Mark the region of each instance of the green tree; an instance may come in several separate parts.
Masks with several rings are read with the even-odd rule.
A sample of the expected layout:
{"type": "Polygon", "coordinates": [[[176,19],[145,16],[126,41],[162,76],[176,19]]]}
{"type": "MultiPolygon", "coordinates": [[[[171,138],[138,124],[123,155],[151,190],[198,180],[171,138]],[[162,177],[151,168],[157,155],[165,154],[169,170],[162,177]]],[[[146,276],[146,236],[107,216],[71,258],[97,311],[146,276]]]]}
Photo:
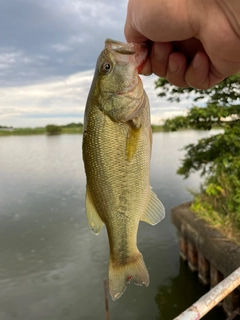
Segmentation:
{"type": "Polygon", "coordinates": [[[81,123],[70,123],[66,125],[61,126],[64,128],[82,128],[83,126],[83,124],[81,123]]]}
{"type": "Polygon", "coordinates": [[[159,78],[155,83],[159,97],[167,96],[169,101],[179,101],[184,97],[192,98],[195,104],[188,112],[186,116],[179,116],[173,119],[167,119],[164,125],[165,129],[174,131],[183,128],[192,128],[209,130],[216,126],[223,129],[222,131],[210,137],[201,139],[195,144],[190,144],[185,147],[186,153],[181,166],[177,172],[187,178],[193,172],[199,170],[206,177],[203,185],[201,195],[195,196],[195,207],[199,210],[203,209],[209,213],[217,213],[222,217],[230,218],[232,224],[235,224],[240,230],[240,73],[226,79],[219,84],[212,88],[207,90],[199,90],[192,88],[178,88],[168,83],[166,79],[159,78]]]}
{"type": "Polygon", "coordinates": [[[60,134],[62,130],[63,129],[59,126],[52,124],[50,124],[46,126],[45,129],[47,133],[47,134],[51,135],[60,134]]]}

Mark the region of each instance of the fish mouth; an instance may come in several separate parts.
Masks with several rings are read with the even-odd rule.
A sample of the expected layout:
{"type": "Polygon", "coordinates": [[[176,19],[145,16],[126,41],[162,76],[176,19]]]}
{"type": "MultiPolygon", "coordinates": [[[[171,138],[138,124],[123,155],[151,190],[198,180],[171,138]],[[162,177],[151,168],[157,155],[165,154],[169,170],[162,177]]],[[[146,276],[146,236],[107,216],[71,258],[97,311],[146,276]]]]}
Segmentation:
{"type": "Polygon", "coordinates": [[[147,43],[126,43],[114,40],[108,38],[105,42],[105,49],[115,52],[123,56],[129,56],[134,55],[136,63],[136,66],[138,70],[139,71],[147,60],[148,52],[148,47],[147,43]]]}

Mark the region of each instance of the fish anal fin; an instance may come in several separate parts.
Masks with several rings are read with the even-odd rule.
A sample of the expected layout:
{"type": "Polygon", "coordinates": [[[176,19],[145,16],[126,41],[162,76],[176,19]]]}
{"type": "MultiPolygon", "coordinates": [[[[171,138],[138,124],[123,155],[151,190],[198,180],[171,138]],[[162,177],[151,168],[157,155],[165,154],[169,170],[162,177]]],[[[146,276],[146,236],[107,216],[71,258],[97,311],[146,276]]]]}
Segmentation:
{"type": "Polygon", "coordinates": [[[99,234],[102,227],[104,223],[103,222],[99,216],[96,209],[91,197],[88,187],[86,189],[86,214],[89,227],[92,232],[97,235],[99,234]]]}
{"type": "Polygon", "coordinates": [[[121,297],[131,280],[137,285],[144,285],[147,287],[149,284],[149,275],[143,259],[142,255],[139,251],[136,256],[127,263],[122,265],[114,265],[114,264],[110,256],[109,267],[109,289],[111,297],[114,301],[121,297]]]}
{"type": "Polygon", "coordinates": [[[149,194],[149,198],[146,209],[142,217],[141,216],[141,221],[143,221],[149,224],[154,225],[160,222],[165,216],[165,209],[162,203],[157,197],[155,193],[150,189],[149,194]]]}

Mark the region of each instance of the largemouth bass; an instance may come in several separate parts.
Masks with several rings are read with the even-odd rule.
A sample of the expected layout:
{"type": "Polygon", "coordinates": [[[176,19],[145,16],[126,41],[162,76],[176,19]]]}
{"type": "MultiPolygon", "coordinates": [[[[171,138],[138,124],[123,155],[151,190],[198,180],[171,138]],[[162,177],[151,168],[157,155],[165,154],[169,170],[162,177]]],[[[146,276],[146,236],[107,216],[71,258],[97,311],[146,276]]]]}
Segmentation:
{"type": "Polygon", "coordinates": [[[87,181],[86,190],[86,212],[89,228],[98,235],[104,223],[106,225],[109,241],[110,250],[109,269],[109,290],[113,300],[118,299],[124,292],[128,283],[132,280],[135,284],[149,286],[149,275],[142,256],[137,247],[137,233],[140,220],[155,225],[164,218],[165,212],[164,207],[149,185],[150,158],[151,154],[152,134],[150,123],[150,115],[148,98],[144,90],[138,71],[146,59],[148,50],[145,45],[135,44],[127,44],[107,39],[105,43],[105,48],[101,53],[97,61],[95,73],[87,101],[84,122],[83,145],[83,157],[87,181]]]}

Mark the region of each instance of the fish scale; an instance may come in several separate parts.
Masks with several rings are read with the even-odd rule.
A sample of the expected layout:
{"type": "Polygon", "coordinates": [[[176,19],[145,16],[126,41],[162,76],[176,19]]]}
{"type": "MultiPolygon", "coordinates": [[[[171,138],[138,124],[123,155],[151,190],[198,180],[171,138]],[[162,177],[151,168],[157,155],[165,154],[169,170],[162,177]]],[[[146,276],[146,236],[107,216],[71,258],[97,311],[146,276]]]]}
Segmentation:
{"type": "Polygon", "coordinates": [[[85,113],[83,140],[83,157],[87,181],[86,192],[86,211],[89,227],[95,234],[99,233],[103,225],[106,225],[109,241],[110,252],[109,267],[109,289],[113,300],[118,299],[124,292],[128,283],[132,280],[136,284],[149,286],[149,275],[142,256],[137,247],[137,233],[140,219],[153,225],[159,222],[164,216],[165,211],[163,205],[150,188],[149,179],[151,148],[151,133],[149,103],[137,71],[138,66],[146,56],[146,47],[132,44],[124,44],[116,41],[106,40],[106,46],[98,59],[93,81],[88,98],[85,113]]]}

